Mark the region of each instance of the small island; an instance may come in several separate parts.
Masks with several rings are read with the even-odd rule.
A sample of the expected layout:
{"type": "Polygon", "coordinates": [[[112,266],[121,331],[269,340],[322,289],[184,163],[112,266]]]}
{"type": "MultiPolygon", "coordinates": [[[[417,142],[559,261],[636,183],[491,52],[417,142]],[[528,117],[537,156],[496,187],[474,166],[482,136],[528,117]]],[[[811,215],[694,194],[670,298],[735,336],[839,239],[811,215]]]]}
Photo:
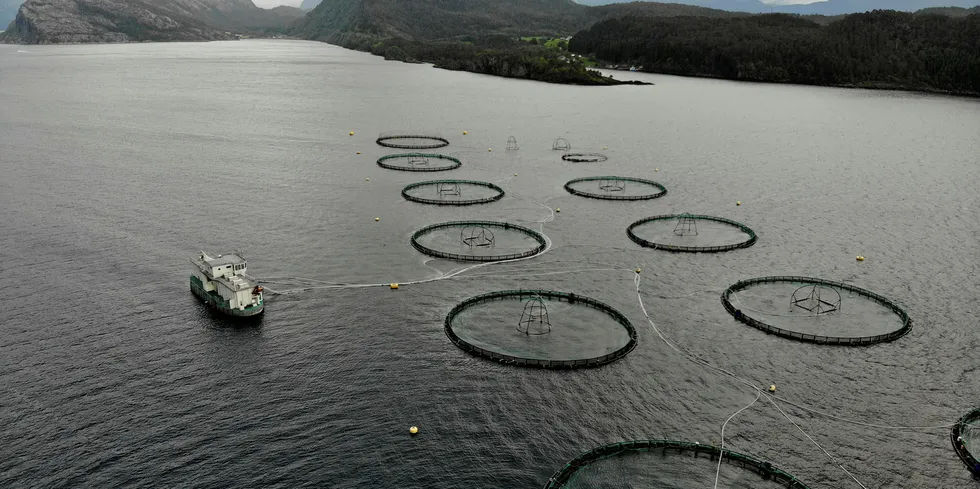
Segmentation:
{"type": "Polygon", "coordinates": [[[477,73],[510,78],[527,79],[551,83],[582,85],[650,85],[646,82],[617,80],[592,69],[599,64],[584,57],[567,51],[568,38],[560,39],[544,39],[536,37],[519,39],[502,36],[490,36],[481,38],[472,38],[465,41],[428,43],[391,39],[379,41],[369,44],[358,44],[345,46],[381,56],[389,60],[412,62],[432,63],[436,68],[477,73]]]}

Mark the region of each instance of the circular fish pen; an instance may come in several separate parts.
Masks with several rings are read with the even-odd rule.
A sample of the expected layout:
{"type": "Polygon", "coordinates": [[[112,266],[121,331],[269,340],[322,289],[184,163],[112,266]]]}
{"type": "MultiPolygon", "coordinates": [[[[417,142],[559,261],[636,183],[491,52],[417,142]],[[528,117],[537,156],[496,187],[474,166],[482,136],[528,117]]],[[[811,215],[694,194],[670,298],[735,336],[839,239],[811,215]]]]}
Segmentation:
{"type": "Polygon", "coordinates": [[[735,319],[767,333],[800,341],[820,344],[861,346],[892,341],[906,335],[912,329],[912,321],[905,310],[890,300],[871,291],[845,283],[816,278],[796,276],[769,276],[740,281],[730,286],[722,293],[721,300],[725,308],[735,319]]]}
{"type": "Polygon", "coordinates": [[[974,479],[980,480],[980,462],[973,453],[980,453],[980,408],[976,408],[960,418],[953,426],[950,433],[951,442],[955,451],[971,473],[974,479]]]}
{"type": "Polygon", "coordinates": [[[608,157],[600,153],[566,153],[562,155],[562,160],[570,162],[581,163],[590,163],[603,162],[608,160],[608,157]]]}
{"type": "Polygon", "coordinates": [[[577,294],[545,290],[505,290],[474,296],[456,305],[447,315],[444,326],[447,337],[459,348],[473,355],[505,364],[532,368],[565,369],[598,367],[625,357],[637,345],[637,332],[628,319],[621,313],[605,303],[577,294]]]}
{"type": "Polygon", "coordinates": [[[403,154],[395,154],[383,156],[377,160],[378,166],[391,170],[421,172],[432,172],[452,170],[459,168],[462,164],[459,159],[451,156],[439,154],[415,153],[405,153],[403,154]]]}
{"type": "Polygon", "coordinates": [[[576,457],[555,473],[544,485],[544,489],[567,489],[609,487],[660,487],[702,489],[706,487],[720,487],[714,484],[719,457],[725,466],[718,474],[721,487],[732,489],[810,489],[794,476],[767,462],[759,460],[751,456],[703,444],[670,440],[635,440],[600,446],[576,457]]]}
{"type": "Polygon", "coordinates": [[[540,253],[546,249],[547,241],[544,235],[525,227],[503,222],[470,220],[445,222],[427,226],[415,232],[411,238],[411,244],[416,250],[433,257],[456,260],[489,262],[510,260],[530,257],[540,253]]]}
{"type": "Polygon", "coordinates": [[[622,201],[649,200],[664,197],[667,193],[667,189],[661,184],[651,180],[637,178],[614,176],[598,176],[573,179],[567,182],[563,188],[571,194],[589,198],[622,201]]]}
{"type": "Polygon", "coordinates": [[[486,182],[466,180],[435,180],[410,184],[402,189],[402,195],[406,200],[424,204],[452,206],[464,206],[496,202],[504,197],[505,191],[500,187],[492,183],[486,182]]]}
{"type": "Polygon", "coordinates": [[[742,223],[721,217],[689,214],[670,214],[650,217],[636,221],[627,228],[627,235],[634,242],[645,247],[676,252],[721,252],[750,247],[756,243],[758,237],[754,231],[742,223]]]}
{"type": "Polygon", "coordinates": [[[376,141],[377,144],[384,147],[400,149],[435,149],[449,146],[449,141],[442,137],[430,135],[386,133],[379,135],[376,141]]]}

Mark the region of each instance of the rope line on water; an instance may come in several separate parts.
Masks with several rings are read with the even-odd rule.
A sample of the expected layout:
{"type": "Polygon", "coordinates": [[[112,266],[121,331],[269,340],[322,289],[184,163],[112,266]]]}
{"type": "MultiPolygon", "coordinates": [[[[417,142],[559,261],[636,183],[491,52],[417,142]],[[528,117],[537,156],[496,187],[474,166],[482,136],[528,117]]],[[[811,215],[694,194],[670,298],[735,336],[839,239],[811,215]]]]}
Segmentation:
{"type": "Polygon", "coordinates": [[[721,466],[723,459],[725,438],[724,437],[725,430],[729,422],[739,414],[754,405],[762,396],[762,392],[760,389],[756,398],[751,403],[740,409],[730,416],[723,424],[721,430],[721,440],[719,450],[719,457],[714,485],[714,489],[717,489],[720,475],[721,466]]]}
{"type": "MultiPolygon", "coordinates": [[[[634,281],[638,302],[643,313],[648,322],[660,338],[670,347],[678,353],[692,361],[712,370],[723,373],[728,376],[749,387],[756,391],[761,395],[766,395],[767,399],[775,406],[784,417],[788,420],[816,446],[836,465],[840,468],[863,489],[868,488],[863,484],[834,457],[811,437],[776,404],[772,398],[765,394],[761,388],[725,369],[718,367],[683,350],[669,341],[659,330],[650,316],[643,303],[640,291],[640,274],[635,274],[634,281]]],[[[724,453],[719,453],[720,458],[724,453]]]]}
{"type": "Polygon", "coordinates": [[[867,489],[867,487],[862,483],[830,453],[817,442],[784,411],[767,395],[766,396],[767,400],[791,423],[814,445],[818,448],[838,467],[859,485],[863,489],[867,489]]]}
{"type": "MultiPolygon", "coordinates": [[[[549,217],[534,222],[538,224],[546,243],[544,249],[538,254],[526,257],[500,261],[479,263],[461,268],[449,273],[426,279],[401,282],[395,282],[401,285],[416,285],[435,282],[454,278],[465,272],[496,264],[513,263],[523,261],[541,256],[553,250],[553,244],[550,238],[543,233],[544,224],[554,221],[555,217],[555,210],[543,203],[515,196],[515,198],[536,204],[549,210],[549,217]]],[[[275,295],[285,295],[296,292],[320,289],[348,289],[382,287],[390,286],[390,283],[370,283],[366,284],[329,284],[285,290],[276,290],[265,286],[267,291],[275,295]]],[[[554,196],[543,201],[545,202],[559,196],[554,196]]],[[[504,185],[510,182],[508,180],[504,185]]]]}

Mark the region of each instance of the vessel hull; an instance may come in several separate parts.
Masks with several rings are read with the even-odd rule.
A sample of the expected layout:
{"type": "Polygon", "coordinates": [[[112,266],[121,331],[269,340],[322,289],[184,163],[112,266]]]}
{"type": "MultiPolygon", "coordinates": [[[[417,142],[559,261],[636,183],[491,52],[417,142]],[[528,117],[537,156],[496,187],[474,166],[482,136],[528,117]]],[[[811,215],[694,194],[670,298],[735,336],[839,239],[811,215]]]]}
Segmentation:
{"type": "Polygon", "coordinates": [[[225,306],[221,300],[217,300],[205,291],[199,284],[195,282],[196,277],[192,276],[190,280],[190,288],[193,294],[199,299],[204,302],[207,307],[228,316],[246,318],[260,316],[264,311],[264,300],[257,306],[245,308],[244,310],[225,306]]]}

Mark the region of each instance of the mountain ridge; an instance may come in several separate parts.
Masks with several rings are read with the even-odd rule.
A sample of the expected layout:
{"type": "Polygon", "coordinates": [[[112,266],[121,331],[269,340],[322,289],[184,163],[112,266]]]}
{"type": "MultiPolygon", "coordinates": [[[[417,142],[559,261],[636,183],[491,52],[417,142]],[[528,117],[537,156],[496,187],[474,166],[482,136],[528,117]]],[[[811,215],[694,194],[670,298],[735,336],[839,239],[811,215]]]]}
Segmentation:
{"type": "Polygon", "coordinates": [[[236,39],[238,33],[251,33],[280,28],[303,16],[302,10],[291,7],[279,7],[267,10],[257,7],[249,0],[29,0],[19,8],[17,15],[7,31],[0,35],[0,42],[35,44],[78,43],[105,43],[155,41],[199,41],[236,39]]]}
{"type": "Polygon", "coordinates": [[[590,7],[568,0],[470,0],[466,3],[450,0],[322,0],[318,6],[294,25],[293,33],[307,39],[322,40],[336,39],[342,33],[350,36],[379,38],[392,37],[413,40],[427,40],[464,37],[489,33],[521,36],[540,35],[569,35],[601,19],[620,15],[635,14],[658,16],[675,16],[690,15],[712,17],[741,15],[737,13],[675,3],[646,2],[590,7]]]}
{"type": "MultiPolygon", "coordinates": [[[[804,15],[822,15],[833,16],[877,10],[891,10],[913,12],[929,8],[955,7],[970,8],[980,5],[980,1],[976,0],[828,0],[802,5],[783,5],[767,4],[757,0],[659,0],[665,2],[705,7],[729,11],[734,11],[752,13],[786,13],[804,15]]],[[[590,6],[611,5],[631,2],[634,0],[580,0],[579,3],[590,6]]]]}

